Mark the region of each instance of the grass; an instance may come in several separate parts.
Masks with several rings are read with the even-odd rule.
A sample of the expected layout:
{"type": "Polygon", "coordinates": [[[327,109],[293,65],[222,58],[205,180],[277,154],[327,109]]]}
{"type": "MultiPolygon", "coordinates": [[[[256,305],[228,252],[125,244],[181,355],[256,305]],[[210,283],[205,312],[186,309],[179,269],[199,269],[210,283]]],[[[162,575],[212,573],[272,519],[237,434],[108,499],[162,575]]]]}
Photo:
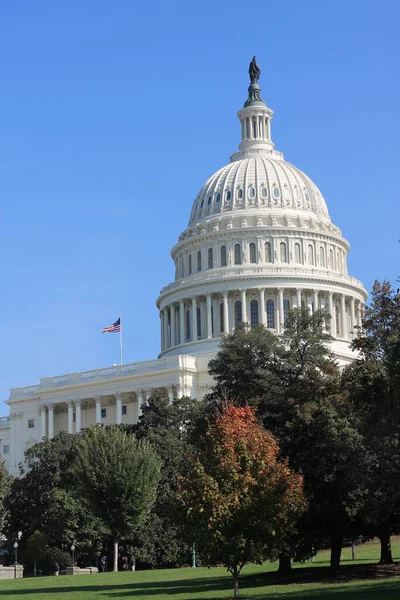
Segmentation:
{"type": "MultiPolygon", "coordinates": [[[[69,600],[116,600],[130,598],[141,600],[164,600],[169,597],[178,600],[226,600],[232,597],[232,577],[222,568],[199,568],[195,569],[186,569],[109,573],[95,575],[28,578],[22,580],[0,581],[0,600],[59,600],[62,595],[69,600]]],[[[343,553],[343,568],[339,577],[333,579],[328,570],[329,556],[327,552],[320,553],[314,562],[296,566],[291,582],[281,583],[274,574],[277,564],[251,565],[244,569],[241,584],[241,599],[268,600],[374,600],[400,599],[400,567],[386,568],[374,568],[379,558],[379,544],[373,543],[357,547],[357,561],[351,561],[351,550],[346,548],[343,553]]],[[[400,559],[400,539],[393,542],[394,559],[400,559]]]]}

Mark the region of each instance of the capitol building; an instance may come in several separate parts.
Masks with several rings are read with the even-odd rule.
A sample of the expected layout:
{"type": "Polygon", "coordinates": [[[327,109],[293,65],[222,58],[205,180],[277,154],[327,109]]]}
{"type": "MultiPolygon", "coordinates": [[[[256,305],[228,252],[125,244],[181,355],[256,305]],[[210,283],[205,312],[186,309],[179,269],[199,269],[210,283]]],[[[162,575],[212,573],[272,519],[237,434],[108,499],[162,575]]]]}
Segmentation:
{"type": "Polygon", "coordinates": [[[217,352],[221,336],[232,332],[239,322],[247,322],[253,327],[260,323],[277,334],[282,333],[288,309],[301,306],[313,311],[321,309],[330,313],[331,348],[340,365],[353,361],[354,355],[349,346],[356,326],[360,324],[362,308],[367,298],[367,292],[360,281],[347,273],[349,243],[331,220],[323,195],[307,175],[284,159],[284,154],[274,148],[271,131],[273,112],[263,101],[258,81],[260,72],[254,58],[250,64],[248,98],[238,113],[240,138],[238,150],[231,156],[228,164],[209,177],[196,196],[190,211],[188,226],[180,235],[171,252],[175,265],[175,280],[164,287],[156,301],[159,310],[161,346],[158,359],[107,368],[42,378],[36,385],[11,389],[8,401],[10,416],[0,418],[0,452],[11,474],[17,475],[26,450],[45,436],[52,437],[61,431],[73,433],[93,423],[136,423],[142,408],[154,389],[164,389],[170,400],[185,395],[200,399],[209,391],[212,381],[207,371],[208,362],[217,352]]]}

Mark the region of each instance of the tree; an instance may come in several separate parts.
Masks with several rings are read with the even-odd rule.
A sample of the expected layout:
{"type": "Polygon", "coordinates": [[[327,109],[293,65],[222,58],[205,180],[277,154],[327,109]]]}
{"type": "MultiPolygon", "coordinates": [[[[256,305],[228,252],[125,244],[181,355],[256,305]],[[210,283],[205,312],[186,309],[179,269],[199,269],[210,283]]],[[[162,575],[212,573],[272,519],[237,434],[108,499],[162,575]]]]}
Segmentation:
{"type": "Polygon", "coordinates": [[[178,475],[188,458],[194,451],[192,440],[195,434],[198,420],[203,411],[203,403],[186,397],[169,402],[168,397],[154,392],[144,407],[142,414],[137,424],[133,429],[138,439],[145,439],[149,441],[162,460],[160,478],[157,490],[157,497],[152,510],[152,518],[137,530],[134,542],[134,555],[154,567],[171,567],[188,561],[192,539],[187,537],[178,514],[176,499],[176,487],[178,475]]]}
{"type": "Polygon", "coordinates": [[[4,502],[7,492],[10,486],[10,478],[8,475],[6,466],[2,458],[0,456],[0,531],[2,529],[6,515],[6,512],[4,502]]]}
{"type": "Polygon", "coordinates": [[[89,501],[92,511],[104,524],[112,535],[114,544],[114,571],[118,571],[118,548],[120,540],[131,535],[134,531],[147,517],[155,500],[160,471],[160,460],[149,443],[144,440],[138,441],[134,435],[130,435],[118,426],[114,425],[107,427],[91,426],[83,431],[79,443],[79,460],[75,462],[75,473],[79,481],[82,493],[89,501]]]}
{"type": "Polygon", "coordinates": [[[277,461],[278,447],[272,436],[262,428],[255,417],[253,408],[228,405],[210,426],[200,445],[199,455],[191,459],[187,470],[180,479],[179,497],[186,516],[188,526],[195,536],[196,546],[205,562],[210,565],[222,562],[234,578],[234,597],[239,598],[239,576],[242,569],[248,562],[259,562],[276,554],[285,535],[293,529],[296,518],[304,508],[304,501],[301,476],[293,473],[285,461],[277,461]]]}

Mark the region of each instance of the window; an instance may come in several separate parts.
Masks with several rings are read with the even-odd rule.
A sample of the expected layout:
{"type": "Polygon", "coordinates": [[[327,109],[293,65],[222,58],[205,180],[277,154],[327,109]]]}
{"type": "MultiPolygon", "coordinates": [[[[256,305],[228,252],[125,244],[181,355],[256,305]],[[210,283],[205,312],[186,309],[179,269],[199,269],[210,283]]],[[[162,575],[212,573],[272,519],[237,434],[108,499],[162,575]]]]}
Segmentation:
{"type": "Polygon", "coordinates": [[[261,194],[263,198],[269,197],[268,196],[268,190],[264,185],[261,189],[261,194]]]}
{"type": "Polygon", "coordinates": [[[199,305],[196,310],[197,329],[197,338],[200,339],[201,337],[201,311],[199,305]]]}
{"type": "Polygon", "coordinates": [[[190,276],[192,273],[192,258],[191,254],[189,254],[188,261],[188,270],[190,276]]]}
{"type": "Polygon", "coordinates": [[[202,257],[200,249],[197,254],[197,270],[200,271],[202,270],[202,257]]]}
{"type": "Polygon", "coordinates": [[[333,253],[332,249],[330,249],[329,254],[329,268],[333,269],[334,267],[333,253]]]}
{"type": "Polygon", "coordinates": [[[203,208],[204,204],[204,197],[201,202],[201,206],[200,204],[201,210],[203,208]]]}
{"type": "Polygon", "coordinates": [[[34,428],[34,419],[29,419],[28,422],[28,427],[29,429],[34,428]]]}
{"type": "Polygon", "coordinates": [[[258,301],[253,299],[250,303],[250,307],[251,327],[254,328],[259,322],[258,305],[258,301]]]}
{"type": "Polygon", "coordinates": [[[312,244],[308,245],[308,263],[312,265],[314,265],[314,252],[312,244]]]}
{"type": "Polygon", "coordinates": [[[285,263],[287,262],[287,258],[286,243],[282,242],[280,244],[280,261],[285,263]]]}
{"type": "Polygon", "coordinates": [[[272,263],[272,247],[271,242],[266,242],[265,245],[265,262],[270,263],[272,263]]]}
{"type": "Polygon", "coordinates": [[[320,247],[320,266],[324,268],[325,266],[325,252],[323,247],[320,247]]]}
{"type": "Polygon", "coordinates": [[[229,201],[227,202],[231,201],[231,192],[229,189],[226,193],[226,201],[229,201]]]}
{"type": "Polygon", "coordinates": [[[208,250],[208,268],[211,269],[212,269],[214,265],[213,264],[213,250],[214,249],[210,248],[208,250]]]}
{"type": "Polygon", "coordinates": [[[253,187],[249,187],[248,192],[249,199],[250,198],[254,198],[255,196],[255,191],[253,187]]]}
{"type": "Polygon", "coordinates": [[[234,259],[235,265],[239,265],[242,263],[241,256],[241,248],[240,244],[235,244],[234,251],[234,259]]]}
{"type": "Polygon", "coordinates": [[[250,263],[256,263],[256,244],[254,243],[250,243],[249,247],[250,255],[250,263]]]}
{"type": "Polygon", "coordinates": [[[9,445],[4,445],[3,448],[3,452],[4,454],[8,454],[9,452],[9,445]]]}
{"type": "Polygon", "coordinates": [[[242,199],[243,197],[243,190],[240,188],[238,188],[237,195],[238,199],[242,199]]]}
{"type": "Polygon", "coordinates": [[[274,302],[272,299],[268,299],[266,303],[267,324],[267,328],[274,329],[275,327],[275,311],[274,302]]]}
{"type": "Polygon", "coordinates": [[[219,193],[217,193],[216,198],[216,203],[220,203],[221,199],[221,194],[219,193]]]}
{"type": "Polygon", "coordinates": [[[210,206],[212,201],[212,197],[211,194],[208,198],[207,203],[208,206],[210,206]]]}
{"type": "Polygon", "coordinates": [[[275,198],[279,198],[280,197],[280,193],[278,187],[274,186],[273,191],[273,195],[275,198]]]}
{"type": "Polygon", "coordinates": [[[284,299],[283,302],[283,307],[284,323],[286,323],[288,316],[288,312],[290,308],[290,303],[288,299],[284,299]]]}
{"type": "Polygon", "coordinates": [[[301,262],[301,255],[300,244],[298,243],[296,243],[294,247],[295,253],[295,262],[298,264],[302,263],[301,262]]]}
{"type": "Polygon", "coordinates": [[[242,322],[242,305],[240,300],[236,301],[234,306],[235,320],[235,326],[242,322]]]}
{"type": "Polygon", "coordinates": [[[191,333],[191,325],[190,310],[188,309],[186,313],[186,340],[187,342],[190,341],[191,333]]]}
{"type": "Polygon", "coordinates": [[[284,186],[284,196],[286,200],[290,200],[291,198],[291,194],[289,188],[286,186],[284,186]]]}
{"type": "Polygon", "coordinates": [[[123,416],[127,414],[127,407],[126,405],[122,405],[122,414],[123,416]]]}
{"type": "Polygon", "coordinates": [[[101,408],[101,418],[106,418],[106,408],[101,408]]]}
{"type": "Polygon", "coordinates": [[[224,331],[224,306],[222,302],[220,305],[220,333],[223,333],[224,331]]]}
{"type": "Polygon", "coordinates": [[[227,265],[227,261],[226,246],[222,246],[220,250],[221,260],[221,267],[226,267],[227,265]]]}

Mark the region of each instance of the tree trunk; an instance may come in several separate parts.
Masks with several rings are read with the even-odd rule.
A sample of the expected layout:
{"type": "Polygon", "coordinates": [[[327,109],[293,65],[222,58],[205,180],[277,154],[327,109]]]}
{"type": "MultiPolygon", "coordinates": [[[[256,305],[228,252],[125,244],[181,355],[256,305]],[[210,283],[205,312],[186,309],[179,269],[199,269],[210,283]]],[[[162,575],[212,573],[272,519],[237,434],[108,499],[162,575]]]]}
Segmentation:
{"type": "Polygon", "coordinates": [[[352,552],[351,557],[352,555],[352,561],[356,560],[356,543],[353,539],[352,544],[352,552]]]}
{"type": "Polygon", "coordinates": [[[280,554],[279,557],[279,563],[278,572],[279,574],[284,575],[291,573],[292,569],[291,561],[291,557],[289,555],[285,554],[280,554]]]}
{"type": "Polygon", "coordinates": [[[392,564],[393,562],[390,537],[389,526],[387,521],[380,525],[379,532],[379,536],[381,547],[381,551],[380,564],[392,564]]]}
{"type": "Polygon", "coordinates": [[[334,533],[331,538],[331,551],[330,566],[332,570],[337,571],[339,570],[340,564],[342,545],[342,536],[338,533],[334,533]]]}
{"type": "Polygon", "coordinates": [[[113,570],[114,572],[118,571],[118,554],[119,540],[114,539],[114,565],[113,570]]]}
{"type": "Polygon", "coordinates": [[[239,597],[239,575],[236,570],[234,573],[234,599],[238,599],[239,597]]]}

